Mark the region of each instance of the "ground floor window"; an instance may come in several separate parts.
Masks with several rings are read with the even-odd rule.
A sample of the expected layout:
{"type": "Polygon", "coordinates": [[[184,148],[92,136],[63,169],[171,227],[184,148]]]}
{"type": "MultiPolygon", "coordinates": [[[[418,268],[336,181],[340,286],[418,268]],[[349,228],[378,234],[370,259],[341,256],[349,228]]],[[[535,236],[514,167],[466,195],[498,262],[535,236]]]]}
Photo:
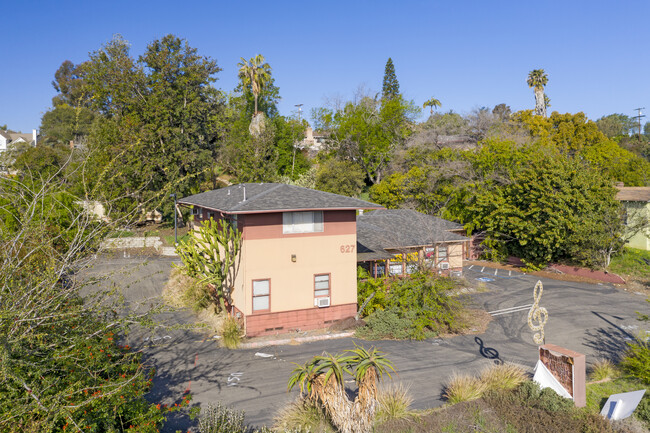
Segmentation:
{"type": "Polygon", "coordinates": [[[321,297],[330,297],[330,274],[319,274],[314,276],[314,295],[316,298],[321,297]]]}
{"type": "Polygon", "coordinates": [[[252,308],[253,312],[268,311],[270,310],[270,279],[264,279],[262,280],[253,280],[253,299],[252,308]]]}

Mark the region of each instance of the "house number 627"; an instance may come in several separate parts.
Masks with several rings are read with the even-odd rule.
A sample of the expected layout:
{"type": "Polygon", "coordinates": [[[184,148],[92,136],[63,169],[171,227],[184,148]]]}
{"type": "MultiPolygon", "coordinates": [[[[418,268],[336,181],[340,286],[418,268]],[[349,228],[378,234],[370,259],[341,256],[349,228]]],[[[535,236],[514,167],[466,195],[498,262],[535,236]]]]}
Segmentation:
{"type": "Polygon", "coordinates": [[[340,252],[343,253],[354,253],[354,250],[355,246],[353,245],[341,245],[340,248],[340,252]]]}

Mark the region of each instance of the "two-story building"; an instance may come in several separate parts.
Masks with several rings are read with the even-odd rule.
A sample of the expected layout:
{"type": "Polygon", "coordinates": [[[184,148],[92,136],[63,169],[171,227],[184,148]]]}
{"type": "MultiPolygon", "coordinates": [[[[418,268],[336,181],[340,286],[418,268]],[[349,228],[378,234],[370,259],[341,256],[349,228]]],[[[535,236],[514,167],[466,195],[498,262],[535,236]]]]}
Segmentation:
{"type": "Polygon", "coordinates": [[[180,205],[191,207],[195,222],[225,219],[236,224],[242,235],[242,245],[238,270],[232,295],[234,315],[242,320],[247,335],[251,336],[324,327],[337,320],[353,316],[357,310],[357,229],[356,214],[359,209],[381,209],[379,205],[353,198],[285,184],[256,184],[246,183],[202,193],[178,200],[180,205]]]}

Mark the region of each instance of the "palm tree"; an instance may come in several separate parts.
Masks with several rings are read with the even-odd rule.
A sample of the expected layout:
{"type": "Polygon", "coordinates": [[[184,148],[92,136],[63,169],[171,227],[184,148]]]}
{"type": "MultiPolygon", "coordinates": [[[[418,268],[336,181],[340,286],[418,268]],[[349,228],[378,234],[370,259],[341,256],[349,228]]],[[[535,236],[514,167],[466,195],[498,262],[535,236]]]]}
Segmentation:
{"type": "Polygon", "coordinates": [[[265,85],[271,79],[271,68],[269,64],[265,62],[265,58],[260,54],[259,54],[249,60],[248,61],[242,57],[240,63],[238,63],[239,69],[239,78],[241,79],[244,86],[251,86],[254,97],[254,117],[258,112],[258,98],[265,85]]]}
{"type": "Polygon", "coordinates": [[[347,355],[333,355],[325,353],[321,356],[317,356],[303,365],[298,365],[292,372],[288,385],[289,390],[298,385],[303,396],[322,406],[332,422],[341,433],[366,433],[370,432],[377,407],[378,383],[385,373],[390,376],[389,370],[394,370],[392,364],[383,353],[372,347],[369,351],[358,345],[355,349],[346,351],[347,355]],[[354,376],[358,389],[357,396],[353,402],[349,400],[345,391],[344,378],[344,372],[354,376]]]}
{"type": "Polygon", "coordinates": [[[439,107],[441,106],[441,102],[437,99],[436,98],[432,98],[428,100],[423,104],[423,108],[430,107],[430,113],[432,116],[434,107],[439,107]]]}
{"type": "Polygon", "coordinates": [[[536,115],[540,115],[546,117],[546,107],[544,95],[544,86],[547,84],[548,80],[547,74],[545,73],[543,69],[537,69],[531,71],[528,76],[527,83],[529,86],[534,88],[535,98],[536,99],[535,112],[536,115]]]}

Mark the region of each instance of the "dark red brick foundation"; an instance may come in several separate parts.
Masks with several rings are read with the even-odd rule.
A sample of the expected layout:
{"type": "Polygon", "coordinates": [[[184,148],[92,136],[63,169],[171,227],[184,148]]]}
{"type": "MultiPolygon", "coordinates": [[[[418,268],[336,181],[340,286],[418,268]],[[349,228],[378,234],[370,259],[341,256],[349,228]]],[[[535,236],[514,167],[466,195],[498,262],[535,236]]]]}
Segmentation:
{"type": "Polygon", "coordinates": [[[269,335],[290,332],[298,330],[309,330],[327,327],[335,321],[350,317],[355,315],[357,311],[357,303],[352,304],[338,305],[324,308],[312,308],[301,310],[297,310],[282,312],[250,315],[245,317],[246,329],[246,335],[250,337],[254,336],[269,335]]]}

